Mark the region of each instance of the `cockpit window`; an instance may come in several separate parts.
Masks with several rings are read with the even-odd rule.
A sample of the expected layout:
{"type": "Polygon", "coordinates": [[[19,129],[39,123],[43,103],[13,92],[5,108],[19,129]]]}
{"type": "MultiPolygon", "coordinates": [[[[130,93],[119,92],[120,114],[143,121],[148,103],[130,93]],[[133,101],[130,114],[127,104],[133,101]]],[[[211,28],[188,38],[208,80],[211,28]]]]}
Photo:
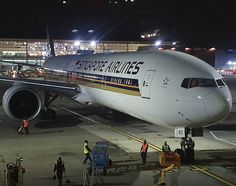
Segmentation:
{"type": "Polygon", "coordinates": [[[225,86],[224,82],[220,79],[217,79],[216,81],[218,86],[225,86]]]}
{"type": "Polygon", "coordinates": [[[201,80],[200,83],[200,87],[217,87],[216,83],[214,79],[199,79],[201,80]]]}
{"type": "Polygon", "coordinates": [[[202,87],[217,87],[217,85],[214,79],[198,78],[185,78],[182,83],[181,86],[181,87],[186,88],[202,87]]]}
{"type": "Polygon", "coordinates": [[[190,80],[192,79],[189,78],[185,78],[182,83],[181,86],[181,87],[186,88],[188,88],[190,80]]]}
{"type": "Polygon", "coordinates": [[[198,87],[199,85],[199,79],[197,78],[192,78],[191,81],[189,88],[198,87]]]}

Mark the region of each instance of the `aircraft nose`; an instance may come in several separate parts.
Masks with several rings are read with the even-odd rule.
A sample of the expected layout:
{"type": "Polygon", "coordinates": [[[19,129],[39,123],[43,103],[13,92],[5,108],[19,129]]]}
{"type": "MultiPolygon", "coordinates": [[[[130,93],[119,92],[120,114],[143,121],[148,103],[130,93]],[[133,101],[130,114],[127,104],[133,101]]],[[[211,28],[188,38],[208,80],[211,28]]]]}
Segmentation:
{"type": "Polygon", "coordinates": [[[231,112],[232,106],[232,99],[231,95],[228,90],[225,94],[225,92],[214,92],[207,95],[205,101],[205,105],[206,113],[210,120],[212,124],[222,120],[231,112]]]}

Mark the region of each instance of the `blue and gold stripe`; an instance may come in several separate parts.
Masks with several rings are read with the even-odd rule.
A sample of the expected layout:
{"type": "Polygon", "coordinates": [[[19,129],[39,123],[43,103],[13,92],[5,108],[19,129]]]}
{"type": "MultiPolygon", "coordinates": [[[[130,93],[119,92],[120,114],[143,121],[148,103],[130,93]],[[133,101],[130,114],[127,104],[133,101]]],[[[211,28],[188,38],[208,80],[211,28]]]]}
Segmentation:
{"type": "Polygon", "coordinates": [[[51,71],[45,71],[44,75],[46,79],[53,80],[70,82],[89,87],[115,92],[130,95],[137,96],[141,96],[139,88],[138,79],[127,78],[111,76],[108,76],[96,74],[92,74],[79,72],[53,71],[49,70],[51,71]]]}

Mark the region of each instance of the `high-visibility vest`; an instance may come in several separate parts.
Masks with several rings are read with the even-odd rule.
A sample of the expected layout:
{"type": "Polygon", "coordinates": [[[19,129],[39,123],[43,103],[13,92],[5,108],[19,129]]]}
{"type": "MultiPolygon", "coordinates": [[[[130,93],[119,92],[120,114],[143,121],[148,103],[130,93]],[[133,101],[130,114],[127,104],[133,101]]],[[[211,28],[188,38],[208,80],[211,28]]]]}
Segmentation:
{"type": "Polygon", "coordinates": [[[24,128],[28,127],[28,124],[29,126],[28,120],[23,120],[24,125],[23,126],[24,128]]]}
{"type": "Polygon", "coordinates": [[[141,152],[146,152],[148,148],[148,144],[146,143],[147,144],[143,144],[141,148],[141,152]]]}
{"type": "Polygon", "coordinates": [[[84,154],[88,154],[89,152],[87,148],[85,147],[89,144],[87,143],[85,143],[84,146],[84,154]]]}

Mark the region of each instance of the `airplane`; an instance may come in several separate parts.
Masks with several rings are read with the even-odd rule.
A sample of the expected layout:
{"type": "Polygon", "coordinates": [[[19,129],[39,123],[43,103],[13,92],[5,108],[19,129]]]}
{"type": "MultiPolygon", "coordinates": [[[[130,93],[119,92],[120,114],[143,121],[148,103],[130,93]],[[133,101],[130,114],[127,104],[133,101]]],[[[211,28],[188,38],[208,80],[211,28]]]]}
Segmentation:
{"type": "Polygon", "coordinates": [[[4,111],[9,118],[17,120],[21,120],[26,117],[30,120],[38,116],[48,116],[55,117],[55,112],[50,108],[50,104],[59,96],[65,96],[79,103],[88,105],[92,104],[96,104],[104,106],[119,112],[127,114],[151,123],[162,126],[175,129],[179,134],[174,133],[176,137],[186,134],[187,129],[197,129],[218,123],[228,116],[232,107],[232,98],[229,89],[222,76],[212,67],[205,62],[195,57],[185,53],[176,51],[168,51],[161,50],[157,51],[145,51],[99,54],[89,54],[56,56],[52,56],[45,60],[42,66],[44,73],[44,80],[35,80],[11,78],[0,78],[0,82],[9,82],[13,84],[4,94],[2,103],[4,111]]]}

